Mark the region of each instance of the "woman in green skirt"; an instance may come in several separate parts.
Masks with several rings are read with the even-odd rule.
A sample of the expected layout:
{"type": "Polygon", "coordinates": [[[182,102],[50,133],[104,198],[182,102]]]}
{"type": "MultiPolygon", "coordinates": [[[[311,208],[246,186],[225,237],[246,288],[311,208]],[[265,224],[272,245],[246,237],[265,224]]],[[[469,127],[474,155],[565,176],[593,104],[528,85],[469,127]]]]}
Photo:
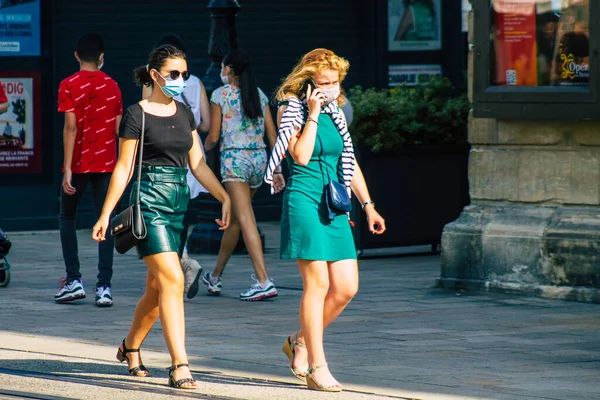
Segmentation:
{"type": "Polygon", "coordinates": [[[155,49],[150,55],[147,65],[136,69],[135,78],[139,85],[152,87],[152,94],[146,99],[128,108],[120,124],[119,156],[100,217],[93,229],[93,238],[98,241],[104,240],[109,226],[109,218],[133,173],[143,117],[145,121],[141,181],[134,184],[140,185],[141,209],[147,229],[147,237],[137,245],[138,255],[143,258],[148,267],[145,292],[137,305],[129,332],[119,348],[117,355],[118,361],[128,361],[130,376],[148,376],[148,370],[143,366],[139,351],[141,345],[159,316],[172,362],[169,374],[169,385],[181,389],[194,389],[198,385],[192,377],[185,348],[185,325],[183,299],[184,279],[180,264],[180,244],[183,218],[189,202],[189,189],[186,179],[188,165],[194,176],[222,205],[222,219],[216,221],[222,230],[228,228],[231,208],[230,198],[203,159],[192,110],[172,98],[182,93],[189,75],[184,53],[170,45],[163,45],[155,49]]]}
{"type": "Polygon", "coordinates": [[[375,235],[385,232],[385,222],[377,212],[371,199],[362,173],[354,157],[353,147],[344,115],[338,106],[342,99],[340,86],[349,68],[349,63],[329,50],[317,49],[305,55],[280,87],[276,95],[282,105],[278,111],[279,135],[268,166],[265,179],[269,184],[282,159],[286,158],[291,173],[284,193],[281,227],[281,258],[296,260],[302,277],[304,290],[300,306],[300,331],[285,340],[283,350],[289,359],[292,372],[298,378],[306,381],[310,389],[340,392],[342,387],[331,374],[327,366],[323,345],[323,331],[343,310],[358,290],[358,269],[350,219],[346,213],[330,214],[327,205],[325,187],[331,180],[336,180],[355,194],[366,213],[369,228],[375,235]]]}

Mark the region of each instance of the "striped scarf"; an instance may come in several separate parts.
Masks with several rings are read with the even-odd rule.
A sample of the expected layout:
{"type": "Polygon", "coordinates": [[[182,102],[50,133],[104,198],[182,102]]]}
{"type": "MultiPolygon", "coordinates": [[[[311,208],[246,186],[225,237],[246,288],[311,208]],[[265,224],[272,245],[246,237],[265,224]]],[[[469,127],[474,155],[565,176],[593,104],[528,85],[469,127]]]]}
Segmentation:
{"type": "MultiPolygon", "coordinates": [[[[307,120],[306,102],[294,97],[290,97],[288,105],[282,116],[279,131],[278,137],[268,164],[266,174],[264,180],[272,186],[274,171],[281,163],[284,158],[287,151],[292,133],[296,130],[301,131],[307,120]]],[[[350,186],[354,172],[355,165],[354,150],[350,134],[347,128],[346,121],[337,105],[336,100],[322,109],[320,113],[325,113],[330,115],[338,131],[342,137],[344,144],[343,150],[338,163],[338,178],[344,182],[349,194],[351,195],[350,186]]]]}

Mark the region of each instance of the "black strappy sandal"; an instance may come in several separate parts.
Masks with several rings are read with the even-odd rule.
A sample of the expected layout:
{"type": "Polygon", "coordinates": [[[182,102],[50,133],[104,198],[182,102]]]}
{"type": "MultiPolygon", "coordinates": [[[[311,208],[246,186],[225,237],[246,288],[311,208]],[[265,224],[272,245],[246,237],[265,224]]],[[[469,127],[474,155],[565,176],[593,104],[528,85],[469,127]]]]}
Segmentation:
{"type": "MultiPolygon", "coordinates": [[[[123,346],[123,350],[119,347],[116,357],[118,361],[122,362],[126,361],[130,361],[126,354],[131,353],[139,353],[139,349],[127,349],[125,343],[125,339],[123,339],[122,346],[123,346]]],[[[145,377],[149,375],[149,372],[143,364],[138,365],[140,366],[134,367],[129,369],[129,375],[139,377],[145,377]]]]}
{"type": "MultiPolygon", "coordinates": [[[[184,366],[189,368],[189,366],[186,362],[181,364],[174,365],[166,369],[169,371],[169,378],[168,385],[173,388],[190,390],[197,389],[198,385],[190,386],[182,386],[186,383],[196,383],[195,379],[191,377],[189,378],[185,378],[175,381],[173,377],[173,372],[179,368],[184,366]]],[[[191,375],[191,369],[190,372],[191,375]]]]}

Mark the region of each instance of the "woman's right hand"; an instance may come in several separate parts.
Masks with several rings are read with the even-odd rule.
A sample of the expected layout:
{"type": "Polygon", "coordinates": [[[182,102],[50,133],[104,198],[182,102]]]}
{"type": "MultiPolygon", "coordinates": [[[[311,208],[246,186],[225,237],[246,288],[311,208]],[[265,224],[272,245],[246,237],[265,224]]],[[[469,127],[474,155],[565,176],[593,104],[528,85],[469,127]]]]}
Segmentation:
{"type": "Polygon", "coordinates": [[[222,203],[222,215],[221,219],[215,219],[215,221],[219,226],[219,230],[225,230],[229,227],[230,223],[231,213],[231,201],[229,197],[227,195],[227,197],[222,203]]]}
{"type": "Polygon", "coordinates": [[[274,193],[278,193],[281,191],[285,188],[285,180],[281,172],[273,174],[273,189],[274,193]]]}
{"type": "Polygon", "coordinates": [[[309,115],[318,116],[322,107],[324,103],[324,95],[321,89],[317,88],[313,89],[313,85],[308,85],[306,95],[308,108],[309,110],[309,115]]]}
{"type": "Polygon", "coordinates": [[[108,229],[109,223],[109,219],[106,217],[100,217],[100,218],[96,223],[92,229],[92,237],[94,241],[100,242],[106,240],[106,234],[108,229]]]}

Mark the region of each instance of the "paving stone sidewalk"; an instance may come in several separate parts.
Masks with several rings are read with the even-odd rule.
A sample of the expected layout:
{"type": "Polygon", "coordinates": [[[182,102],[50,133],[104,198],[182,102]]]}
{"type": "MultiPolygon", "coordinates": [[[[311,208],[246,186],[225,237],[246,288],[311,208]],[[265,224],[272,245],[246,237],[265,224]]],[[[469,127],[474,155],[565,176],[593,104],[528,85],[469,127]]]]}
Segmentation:
{"type": "MultiPolygon", "coordinates": [[[[405,398],[429,400],[452,399],[559,399],[563,400],[600,399],[600,309],[598,305],[495,294],[445,291],[432,287],[439,274],[439,256],[426,253],[360,260],[360,291],[343,315],[326,331],[325,342],[331,370],[349,391],[334,396],[305,390],[291,375],[281,348],[286,335],[297,329],[297,313],[301,292],[301,281],[294,262],[278,260],[278,223],[260,224],[266,237],[268,269],[280,293],[276,299],[264,302],[248,303],[239,301],[238,294],[250,285],[251,264],[247,256],[234,256],[224,275],[222,297],[206,296],[203,285],[196,299],[186,300],[187,346],[200,389],[192,394],[166,389],[168,357],[159,323],[155,327],[143,346],[144,361],[154,376],[143,380],[126,377],[126,367],[113,359],[118,345],[127,332],[136,302],[143,292],[145,265],[132,254],[115,255],[113,285],[114,307],[102,310],[94,306],[92,288],[95,282],[97,249],[88,231],[79,231],[79,245],[87,299],[72,305],[55,305],[53,295],[64,272],[57,232],[8,233],[14,245],[9,256],[13,267],[11,284],[0,291],[0,398],[14,398],[15,392],[37,393],[34,398],[147,398],[312,399],[329,398],[352,399],[405,398]]],[[[215,256],[197,255],[205,269],[214,266],[215,256]]]]}

